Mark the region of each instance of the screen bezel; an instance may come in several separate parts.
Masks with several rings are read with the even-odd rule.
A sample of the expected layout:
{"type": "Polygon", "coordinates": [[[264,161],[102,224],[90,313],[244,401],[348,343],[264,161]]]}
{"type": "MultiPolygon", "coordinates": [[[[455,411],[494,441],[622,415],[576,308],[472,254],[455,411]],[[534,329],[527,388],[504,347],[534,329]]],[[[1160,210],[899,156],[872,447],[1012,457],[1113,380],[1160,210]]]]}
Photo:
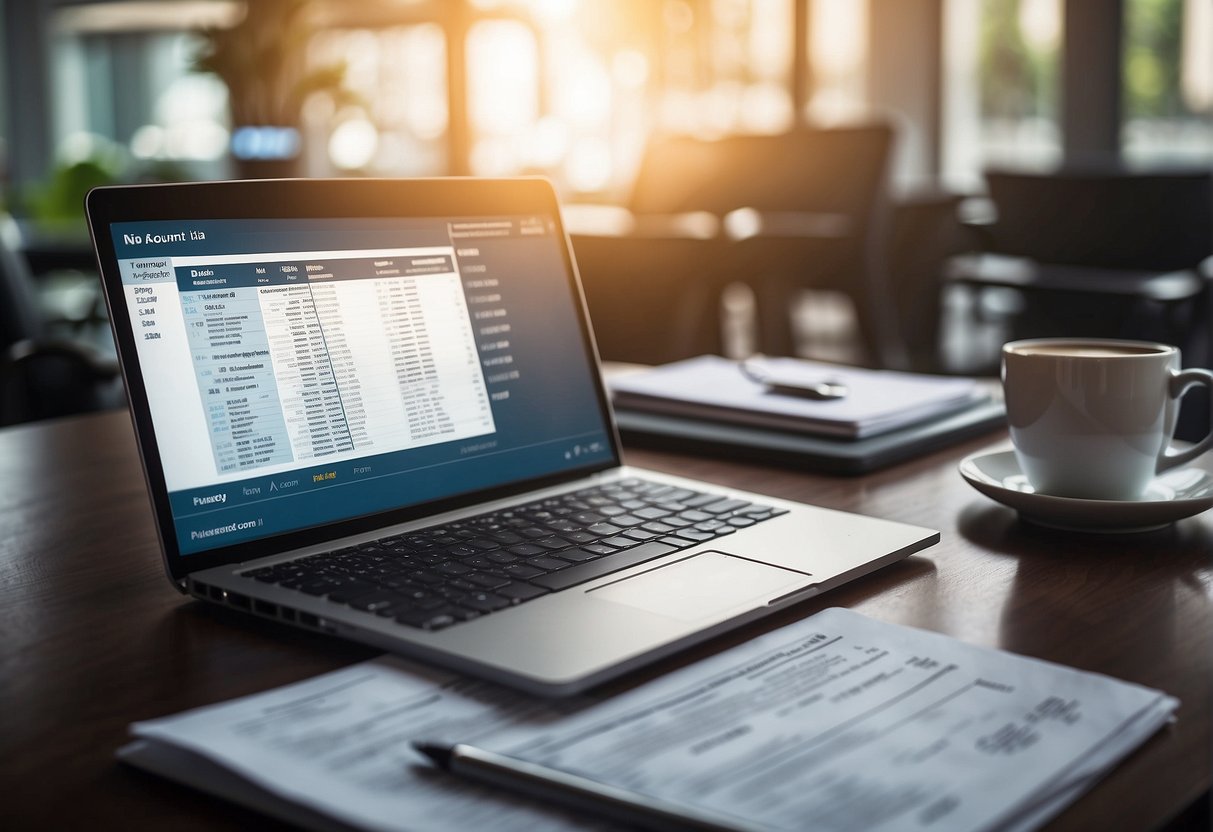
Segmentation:
{"type": "Polygon", "coordinates": [[[122,371],[166,572],[180,588],[186,576],[202,569],[248,561],[416,520],[454,509],[570,481],[620,465],[620,442],[602,377],[583,292],[552,184],[543,178],[529,177],[513,179],[442,178],[399,180],[376,179],[266,180],[102,187],[91,190],[86,199],[86,212],[122,371]],[[113,223],[170,220],[401,218],[441,218],[513,216],[544,213],[557,223],[557,234],[587,361],[592,369],[599,410],[610,441],[610,459],[548,475],[266,537],[182,556],[178,545],[161,458],[130,316],[126,305],[111,230],[113,223]]]}

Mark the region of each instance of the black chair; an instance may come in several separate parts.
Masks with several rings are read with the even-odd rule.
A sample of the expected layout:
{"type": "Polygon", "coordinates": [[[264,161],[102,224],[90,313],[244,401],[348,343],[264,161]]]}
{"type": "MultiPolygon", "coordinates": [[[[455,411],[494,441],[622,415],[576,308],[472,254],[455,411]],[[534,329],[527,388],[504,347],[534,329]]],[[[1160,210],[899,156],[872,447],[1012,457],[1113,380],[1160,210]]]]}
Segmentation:
{"type": "MultiPolygon", "coordinates": [[[[1211,281],[1213,270],[1213,170],[1138,172],[1115,170],[1064,170],[1048,173],[990,170],[985,174],[997,216],[993,224],[977,227],[981,251],[956,258],[951,265],[951,278],[980,292],[990,289],[1013,290],[1020,296],[1021,308],[1008,322],[1009,338],[1064,336],[1125,338],[1161,341],[1180,346],[1187,366],[1210,366],[1211,281]]],[[[1200,418],[1195,404],[1185,408],[1185,423],[1200,418]]]]}
{"type": "Polygon", "coordinates": [[[1095,172],[1021,173],[991,169],[986,176],[998,219],[979,230],[981,252],[959,258],[952,266],[952,278],[979,290],[992,287],[1015,290],[1022,296],[1023,310],[1010,321],[1010,335],[1015,338],[1063,335],[1156,339],[1180,344],[1193,335],[1207,281],[1201,265],[1213,252],[1213,173],[1208,171],[1155,173],[1095,172]]]}
{"type": "Polygon", "coordinates": [[[864,343],[878,364],[893,365],[901,341],[887,299],[881,260],[884,177],[894,132],[885,124],[849,128],[801,129],[778,135],[737,135],[713,141],[686,137],[657,137],[647,147],[628,207],[636,223],[629,234],[611,236],[575,234],[572,238],[603,358],[655,362],[721,349],[719,299],[723,287],[733,280],[750,284],[758,295],[761,350],[777,355],[794,352],[791,315],[800,288],[833,288],[852,298],[864,343]]]}
{"type": "Polygon", "coordinates": [[[679,233],[677,229],[662,231],[650,229],[646,233],[615,236],[596,234],[573,234],[572,239],[595,337],[601,357],[606,360],[650,364],[659,364],[704,354],[722,354],[724,349],[720,313],[723,278],[720,268],[720,240],[679,233]]]}
{"type": "Polygon", "coordinates": [[[733,240],[729,269],[734,277],[751,285],[758,296],[761,350],[773,354],[793,354],[796,350],[792,316],[802,289],[834,290],[846,296],[852,304],[868,363],[888,367],[904,366],[904,346],[890,295],[884,259],[887,237],[886,175],[895,133],[888,123],[874,123],[826,129],[802,129],[776,136],[739,136],[723,140],[726,160],[718,179],[722,210],[750,209],[726,218],[726,230],[733,240]]]}
{"type": "Polygon", "coordinates": [[[98,410],[120,406],[123,400],[119,369],[117,362],[76,341],[48,337],[45,319],[40,312],[34,280],[23,257],[5,244],[0,237],[0,425],[4,425],[98,410]]]}

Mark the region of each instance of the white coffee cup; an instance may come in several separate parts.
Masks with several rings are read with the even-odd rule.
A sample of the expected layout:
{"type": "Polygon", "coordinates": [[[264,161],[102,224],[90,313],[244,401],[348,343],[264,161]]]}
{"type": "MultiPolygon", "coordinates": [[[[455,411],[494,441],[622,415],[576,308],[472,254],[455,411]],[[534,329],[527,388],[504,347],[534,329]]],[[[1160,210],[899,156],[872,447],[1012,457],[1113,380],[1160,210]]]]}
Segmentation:
{"type": "Polygon", "coordinates": [[[1003,346],[1002,377],[1009,427],[1019,465],[1037,493],[1086,499],[1131,500],[1140,498],[1156,474],[1192,460],[1213,446],[1213,432],[1185,451],[1171,447],[1180,398],[1191,386],[1202,384],[1213,389],[1213,373],[1200,369],[1181,370],[1179,349],[1165,344],[1122,340],[1051,338],[1009,342],[1003,346]]]}

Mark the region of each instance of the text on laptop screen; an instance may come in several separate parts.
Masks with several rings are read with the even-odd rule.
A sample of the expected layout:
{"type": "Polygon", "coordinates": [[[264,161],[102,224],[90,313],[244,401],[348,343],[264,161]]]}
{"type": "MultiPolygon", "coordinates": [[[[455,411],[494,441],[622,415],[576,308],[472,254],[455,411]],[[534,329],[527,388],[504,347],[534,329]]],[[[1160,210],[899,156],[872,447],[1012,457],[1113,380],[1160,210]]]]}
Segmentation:
{"type": "Polygon", "coordinates": [[[467,219],[264,220],[116,223],[111,229],[181,552],[186,554],[604,463],[612,453],[564,262],[563,239],[550,216],[467,219]]]}

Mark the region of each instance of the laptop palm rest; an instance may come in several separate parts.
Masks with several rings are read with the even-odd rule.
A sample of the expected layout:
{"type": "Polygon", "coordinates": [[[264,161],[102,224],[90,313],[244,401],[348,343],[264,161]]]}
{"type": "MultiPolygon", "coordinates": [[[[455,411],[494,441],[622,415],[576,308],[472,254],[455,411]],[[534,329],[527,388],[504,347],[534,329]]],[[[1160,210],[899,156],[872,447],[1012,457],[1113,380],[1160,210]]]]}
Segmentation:
{"type": "Polygon", "coordinates": [[[810,575],[714,551],[708,551],[590,590],[587,594],[599,600],[606,600],[652,613],[685,621],[717,617],[740,608],[764,606],[769,599],[785,595],[812,580],[810,575]]]}

